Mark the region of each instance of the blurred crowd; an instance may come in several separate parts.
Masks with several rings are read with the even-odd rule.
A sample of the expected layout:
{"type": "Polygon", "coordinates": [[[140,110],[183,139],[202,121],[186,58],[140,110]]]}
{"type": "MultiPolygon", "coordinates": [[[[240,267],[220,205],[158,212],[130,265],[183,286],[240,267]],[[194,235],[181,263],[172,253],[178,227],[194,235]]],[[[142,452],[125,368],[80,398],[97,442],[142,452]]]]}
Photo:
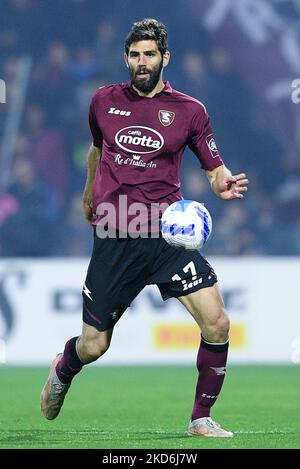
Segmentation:
{"type": "Polygon", "coordinates": [[[123,63],[123,50],[124,38],[132,22],[147,16],[154,16],[165,22],[169,31],[169,44],[173,56],[165,75],[173,87],[197,98],[204,102],[210,114],[218,146],[225,162],[235,173],[246,172],[250,180],[248,193],[243,201],[223,202],[215,197],[197,160],[188,149],[185,154],[181,172],[183,197],[204,202],[213,216],[213,234],[205,249],[205,255],[300,255],[300,158],[290,149],[280,145],[271,130],[270,119],[231,63],[230,52],[220,45],[213,44],[208,33],[199,26],[180,0],[174,0],[171,12],[169,2],[152,0],[146,9],[131,0],[103,2],[92,0],[71,0],[44,2],[33,0],[1,0],[0,31],[0,77],[7,82],[8,98],[6,105],[0,104],[0,168],[4,160],[3,143],[10,106],[10,84],[14,82],[20,60],[29,57],[31,61],[30,76],[6,182],[0,190],[0,256],[85,256],[91,253],[91,230],[82,215],[81,200],[86,174],[85,156],[91,140],[88,124],[88,110],[91,97],[100,85],[128,81],[127,70],[123,63]]]}

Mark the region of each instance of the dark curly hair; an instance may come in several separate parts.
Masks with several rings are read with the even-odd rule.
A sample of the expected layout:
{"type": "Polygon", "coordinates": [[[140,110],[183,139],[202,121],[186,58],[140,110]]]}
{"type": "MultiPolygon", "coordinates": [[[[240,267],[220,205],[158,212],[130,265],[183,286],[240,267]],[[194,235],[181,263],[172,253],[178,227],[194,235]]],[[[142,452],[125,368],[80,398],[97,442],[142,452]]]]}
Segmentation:
{"type": "Polygon", "coordinates": [[[132,27],[130,31],[127,35],[125,41],[125,52],[128,56],[129,49],[131,44],[138,41],[145,40],[154,40],[157,44],[158,49],[163,56],[168,49],[168,44],[167,42],[168,38],[166,29],[165,25],[161,22],[155,19],[147,18],[140,21],[133,23],[132,27]]]}

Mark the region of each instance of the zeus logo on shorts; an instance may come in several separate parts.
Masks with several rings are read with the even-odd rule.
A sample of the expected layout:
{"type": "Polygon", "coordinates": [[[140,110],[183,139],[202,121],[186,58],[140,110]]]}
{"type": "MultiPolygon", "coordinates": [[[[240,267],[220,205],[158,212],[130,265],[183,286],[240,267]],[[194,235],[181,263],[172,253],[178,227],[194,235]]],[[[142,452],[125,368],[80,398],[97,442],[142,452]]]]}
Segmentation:
{"type": "Polygon", "coordinates": [[[161,134],[157,131],[148,127],[140,126],[130,126],[119,130],[115,137],[115,141],[118,146],[127,152],[133,153],[144,154],[156,152],[162,148],[164,144],[164,140],[161,134]]]}
{"type": "Polygon", "coordinates": [[[91,291],[89,290],[85,284],[84,283],[83,292],[91,301],[93,301],[91,295],[91,291]]]}
{"type": "Polygon", "coordinates": [[[182,269],[185,274],[190,273],[192,277],[191,279],[192,281],[188,283],[185,279],[183,279],[177,274],[173,275],[172,280],[173,281],[181,281],[183,287],[183,291],[187,290],[195,286],[200,285],[203,281],[202,277],[198,278],[197,277],[197,273],[195,265],[193,261],[191,261],[185,266],[182,269]]]}

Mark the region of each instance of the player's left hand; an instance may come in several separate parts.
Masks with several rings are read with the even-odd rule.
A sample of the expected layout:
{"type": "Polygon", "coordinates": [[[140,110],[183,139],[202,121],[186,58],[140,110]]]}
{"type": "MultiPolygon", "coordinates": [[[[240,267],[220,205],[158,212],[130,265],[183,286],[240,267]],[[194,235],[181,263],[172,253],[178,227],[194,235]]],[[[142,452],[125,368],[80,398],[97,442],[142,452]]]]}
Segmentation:
{"type": "Polygon", "coordinates": [[[242,199],[244,197],[243,193],[247,191],[248,181],[245,173],[241,173],[241,174],[229,176],[225,177],[219,184],[219,196],[224,200],[242,199]]]}

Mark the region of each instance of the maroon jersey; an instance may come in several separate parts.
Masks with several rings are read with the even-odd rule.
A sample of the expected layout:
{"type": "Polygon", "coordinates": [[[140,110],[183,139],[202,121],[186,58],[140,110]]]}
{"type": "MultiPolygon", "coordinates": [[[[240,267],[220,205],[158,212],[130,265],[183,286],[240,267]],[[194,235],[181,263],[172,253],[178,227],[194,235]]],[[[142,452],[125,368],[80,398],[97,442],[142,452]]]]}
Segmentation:
{"type": "MultiPolygon", "coordinates": [[[[151,220],[151,204],[170,204],[183,198],[180,189],[179,172],[182,155],[187,145],[193,151],[199,160],[203,169],[211,170],[223,164],[215,144],[209,117],[203,104],[194,98],[172,89],[168,81],[163,90],[151,98],[139,96],[130,83],[105,86],[97,90],[91,102],[89,120],[94,146],[102,148],[102,157],[97,169],[93,187],[93,211],[104,214],[99,208],[111,204],[116,208],[116,228],[126,230],[127,223],[133,218],[135,209],[142,203],[147,209],[147,220],[151,220]],[[121,219],[127,209],[126,220],[122,223],[121,219]]],[[[94,222],[99,221],[99,215],[94,222]]]]}

